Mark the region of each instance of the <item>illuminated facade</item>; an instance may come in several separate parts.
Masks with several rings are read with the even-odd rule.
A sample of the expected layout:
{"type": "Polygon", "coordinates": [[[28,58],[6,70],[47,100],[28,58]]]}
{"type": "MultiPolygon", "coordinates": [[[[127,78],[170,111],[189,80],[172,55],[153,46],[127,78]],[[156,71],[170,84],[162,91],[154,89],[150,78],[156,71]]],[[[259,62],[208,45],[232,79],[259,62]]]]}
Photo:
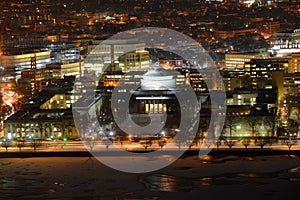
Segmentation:
{"type": "Polygon", "coordinates": [[[291,73],[295,73],[300,72],[300,53],[296,53],[298,54],[292,54],[291,62],[291,66],[290,64],[288,72],[291,73]]]}
{"type": "MultiPolygon", "coordinates": [[[[120,80],[124,74],[124,73],[120,71],[115,71],[113,72],[109,71],[105,71],[101,76],[98,85],[98,89],[100,93],[105,92],[112,92],[112,91],[118,84],[120,80]]],[[[129,76],[127,75],[126,75],[124,76],[129,76]]]]}
{"type": "MultiPolygon", "coordinates": [[[[122,93],[131,92],[132,94],[129,104],[129,110],[131,117],[134,121],[134,122],[143,126],[149,124],[149,114],[155,114],[157,118],[162,114],[167,114],[167,119],[165,128],[169,130],[178,128],[180,117],[180,107],[176,97],[177,88],[185,84],[190,84],[197,95],[202,95],[207,93],[208,91],[206,87],[204,79],[197,70],[189,70],[189,73],[180,71],[170,70],[156,66],[146,72],[144,71],[133,71],[125,74],[120,71],[115,71],[105,72],[102,76],[100,80],[99,86],[98,86],[101,98],[94,104],[100,104],[95,107],[100,108],[97,114],[98,121],[103,124],[103,126],[111,128],[109,124],[114,123],[111,116],[110,103],[111,93],[113,89],[117,89],[121,99],[117,99],[120,104],[125,101],[122,97],[122,93]],[[128,85],[137,87],[136,91],[132,91],[122,87],[128,85]],[[121,88],[115,87],[117,86],[121,86],[121,88]],[[200,86],[202,90],[200,91],[200,86]]],[[[116,132],[123,132],[117,128],[116,132]]]]}
{"type": "Polygon", "coordinates": [[[259,89],[257,90],[237,89],[231,92],[227,92],[227,117],[225,122],[224,133],[226,136],[243,137],[247,137],[260,136],[264,137],[269,136],[275,136],[275,131],[276,115],[277,111],[276,107],[277,103],[277,93],[276,89],[259,89]]]}
{"type": "Polygon", "coordinates": [[[300,93],[300,73],[294,73],[292,74],[285,74],[284,77],[283,88],[284,86],[284,94],[285,96],[292,95],[298,96],[300,93]]]}
{"type": "Polygon", "coordinates": [[[162,68],[155,68],[143,74],[142,78],[140,81],[141,88],[134,92],[129,104],[130,108],[129,111],[132,117],[135,122],[141,125],[145,125],[150,122],[148,114],[154,114],[159,115],[164,113],[167,114],[167,118],[166,123],[164,129],[174,129],[178,128],[180,117],[180,107],[175,95],[177,91],[176,90],[176,72],[162,68]]]}
{"type": "Polygon", "coordinates": [[[141,70],[146,68],[149,67],[149,52],[144,50],[138,50],[138,51],[126,53],[125,55],[121,57],[121,63],[118,65],[124,70],[122,71],[126,72],[134,70],[141,70]],[[124,59],[124,60],[122,59],[123,57],[124,59]]]}
{"type": "Polygon", "coordinates": [[[222,77],[223,82],[225,91],[232,91],[237,88],[250,88],[251,85],[250,82],[249,76],[245,76],[245,70],[242,68],[238,68],[234,69],[230,68],[226,68],[221,71],[222,77]]]}
{"type": "Polygon", "coordinates": [[[69,88],[73,86],[70,82],[69,85],[62,85],[56,84],[56,86],[51,85],[44,88],[36,97],[32,99],[28,102],[23,105],[21,109],[5,120],[4,125],[4,134],[5,138],[10,139],[48,139],[61,139],[65,137],[72,139],[76,139],[79,137],[76,129],[74,123],[73,116],[71,108],[71,104],[78,100],[80,96],[73,95],[69,88]]]}
{"type": "MultiPolygon", "coordinates": [[[[186,78],[187,82],[188,82],[196,93],[208,93],[208,89],[205,82],[207,79],[200,74],[197,70],[190,70],[185,74],[186,78]]],[[[207,74],[208,76],[208,73],[207,74]]]]}
{"type": "Polygon", "coordinates": [[[76,62],[72,63],[67,62],[63,63],[59,63],[47,64],[46,67],[50,71],[52,78],[62,78],[65,76],[78,76],[80,75],[81,67],[82,62],[76,62]]]}
{"type": "Polygon", "coordinates": [[[246,74],[249,74],[251,79],[251,84],[253,89],[257,88],[258,89],[263,89],[261,88],[269,89],[273,87],[272,74],[272,72],[276,71],[280,71],[287,72],[288,70],[289,62],[290,62],[288,58],[271,58],[269,59],[252,59],[249,63],[248,61],[245,65],[246,74]]]}
{"type": "Polygon", "coordinates": [[[18,85],[22,90],[25,95],[30,96],[35,94],[40,91],[41,91],[44,86],[48,85],[49,81],[51,78],[50,70],[45,68],[41,68],[43,69],[31,69],[23,70],[21,73],[21,79],[18,80],[18,85]]]}
{"type": "Polygon", "coordinates": [[[226,68],[244,68],[244,64],[254,58],[256,58],[256,54],[244,54],[232,53],[228,53],[226,54],[225,55],[225,60],[226,68]]]}
{"type": "Polygon", "coordinates": [[[74,96],[70,93],[68,94],[56,94],[40,106],[40,109],[43,110],[47,110],[64,109],[70,109],[73,102],[74,103],[76,100],[75,96],[74,96]]]}
{"type": "Polygon", "coordinates": [[[280,109],[280,126],[285,127],[288,131],[291,134],[300,136],[300,107],[299,103],[300,95],[300,73],[293,73],[291,74],[285,74],[284,79],[283,86],[284,84],[284,97],[282,106],[280,109]]]}
{"type": "Polygon", "coordinates": [[[108,41],[102,41],[100,45],[92,45],[89,56],[85,59],[84,68],[85,71],[94,71],[98,75],[102,74],[108,67],[112,67],[111,71],[115,71],[118,67],[124,72],[135,70],[147,70],[149,67],[149,53],[144,49],[146,44],[141,43],[136,40],[110,40],[108,41]]]}
{"type": "Polygon", "coordinates": [[[300,29],[296,29],[291,32],[284,32],[280,33],[280,32],[273,35],[270,39],[270,43],[272,47],[271,47],[270,51],[273,55],[282,56],[286,55],[290,55],[294,53],[300,53],[300,29]]]}
{"type": "Polygon", "coordinates": [[[77,139],[78,137],[77,131],[74,124],[73,119],[72,112],[52,110],[53,111],[43,111],[29,112],[19,111],[5,121],[4,126],[4,134],[5,138],[10,139],[27,139],[25,140],[36,139],[49,140],[61,139],[65,137],[72,139],[77,139]]]}
{"type": "Polygon", "coordinates": [[[7,72],[14,76],[18,79],[21,78],[21,71],[27,69],[31,69],[32,67],[32,61],[34,58],[36,66],[36,69],[40,69],[46,67],[46,64],[48,64],[51,62],[50,55],[50,51],[44,51],[46,52],[41,52],[31,53],[16,55],[0,55],[0,64],[4,67],[7,72]]]}

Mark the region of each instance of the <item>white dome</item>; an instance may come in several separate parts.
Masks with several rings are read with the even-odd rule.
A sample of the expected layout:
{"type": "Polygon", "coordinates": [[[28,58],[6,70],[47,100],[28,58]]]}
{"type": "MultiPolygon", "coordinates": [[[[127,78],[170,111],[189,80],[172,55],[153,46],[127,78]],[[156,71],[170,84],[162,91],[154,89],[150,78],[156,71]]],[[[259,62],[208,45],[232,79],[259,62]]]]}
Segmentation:
{"type": "Polygon", "coordinates": [[[147,72],[143,75],[143,77],[146,76],[174,76],[174,72],[170,70],[167,70],[163,68],[155,68],[153,69],[152,69],[147,72]]]}
{"type": "Polygon", "coordinates": [[[176,82],[175,78],[175,74],[173,71],[164,69],[162,68],[155,68],[151,70],[150,70],[144,74],[142,79],[141,80],[141,89],[144,90],[171,90],[175,88],[176,82]]]}

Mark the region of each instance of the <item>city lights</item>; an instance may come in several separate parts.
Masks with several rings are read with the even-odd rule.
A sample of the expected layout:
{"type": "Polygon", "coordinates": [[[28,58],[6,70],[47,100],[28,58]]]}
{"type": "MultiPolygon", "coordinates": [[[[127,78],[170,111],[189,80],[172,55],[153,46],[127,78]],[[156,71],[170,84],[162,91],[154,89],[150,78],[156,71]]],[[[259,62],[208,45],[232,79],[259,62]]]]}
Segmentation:
{"type": "Polygon", "coordinates": [[[298,195],[295,189],[300,177],[299,161],[300,139],[300,0],[162,0],[6,0],[0,2],[0,172],[0,194],[3,199],[156,199],[198,199],[202,197],[213,199],[229,199],[235,196],[254,199],[283,197],[290,200],[298,195]],[[184,35],[178,38],[175,32],[184,35]]]}

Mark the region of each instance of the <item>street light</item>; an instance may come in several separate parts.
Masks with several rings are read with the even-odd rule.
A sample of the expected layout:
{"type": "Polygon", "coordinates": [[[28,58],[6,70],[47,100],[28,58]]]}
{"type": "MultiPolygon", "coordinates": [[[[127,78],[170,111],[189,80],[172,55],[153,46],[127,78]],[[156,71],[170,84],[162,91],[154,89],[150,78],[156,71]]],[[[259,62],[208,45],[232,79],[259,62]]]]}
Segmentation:
{"type": "Polygon", "coordinates": [[[113,130],[112,132],[111,130],[109,133],[110,136],[113,136],[114,134],[113,130]]]}

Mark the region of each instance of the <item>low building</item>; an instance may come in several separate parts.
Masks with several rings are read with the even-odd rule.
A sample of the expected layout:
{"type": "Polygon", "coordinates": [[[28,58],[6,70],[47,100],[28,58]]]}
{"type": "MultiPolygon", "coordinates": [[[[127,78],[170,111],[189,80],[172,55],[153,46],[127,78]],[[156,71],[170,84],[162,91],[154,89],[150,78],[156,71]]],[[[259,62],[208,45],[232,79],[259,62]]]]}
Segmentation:
{"type": "Polygon", "coordinates": [[[60,139],[65,138],[76,139],[79,137],[74,124],[71,107],[71,103],[73,103],[80,97],[75,97],[72,93],[72,89],[73,83],[62,80],[60,86],[59,84],[53,85],[49,85],[42,90],[35,98],[33,98],[28,102],[23,105],[21,109],[4,121],[4,136],[8,139],[47,139],[60,139]]]}
{"type": "Polygon", "coordinates": [[[252,59],[257,57],[257,55],[253,53],[251,54],[232,53],[226,53],[225,56],[225,62],[226,68],[244,68],[244,64],[252,59]]]}

